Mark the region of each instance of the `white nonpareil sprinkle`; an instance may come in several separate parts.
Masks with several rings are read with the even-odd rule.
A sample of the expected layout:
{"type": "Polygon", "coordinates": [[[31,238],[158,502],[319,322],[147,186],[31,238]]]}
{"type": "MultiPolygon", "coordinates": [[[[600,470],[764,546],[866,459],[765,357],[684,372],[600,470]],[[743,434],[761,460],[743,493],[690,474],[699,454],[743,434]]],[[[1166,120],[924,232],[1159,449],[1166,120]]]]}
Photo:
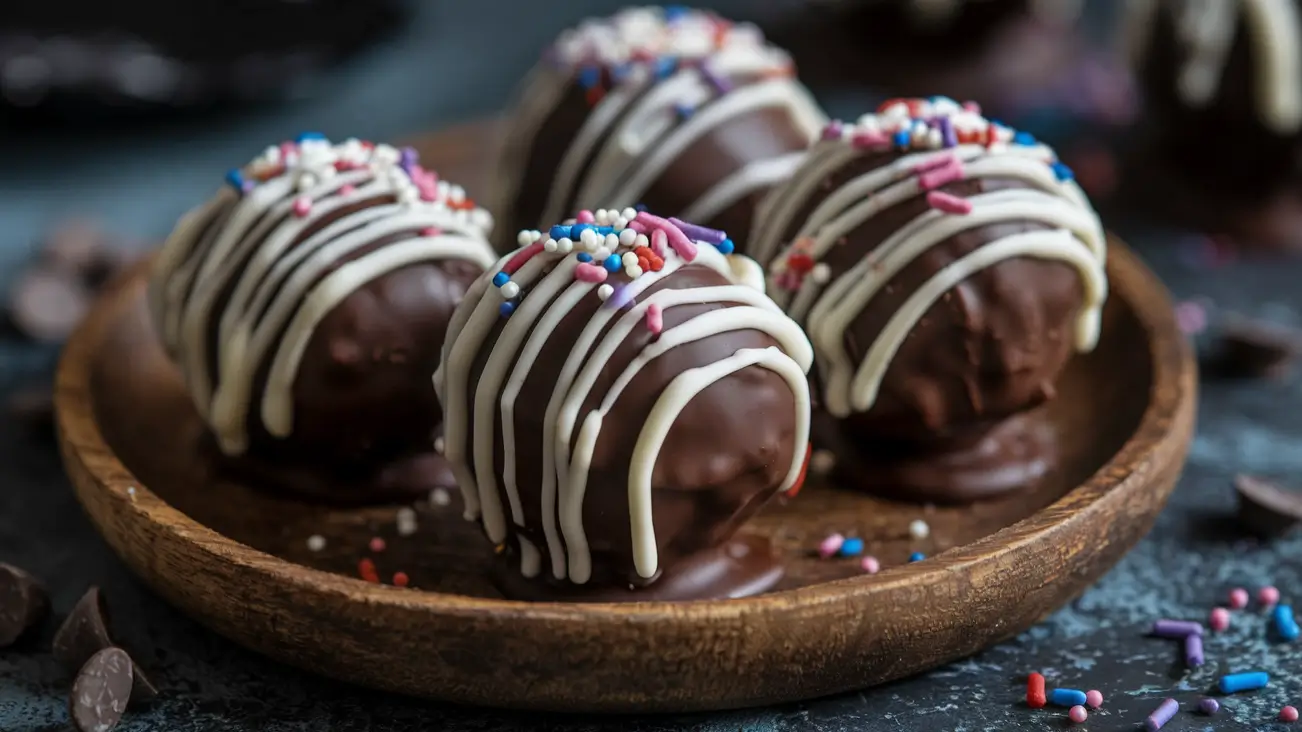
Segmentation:
{"type": "Polygon", "coordinates": [[[815,474],[824,475],[831,472],[835,466],[836,462],[836,458],[832,452],[828,450],[815,450],[811,457],[811,469],[815,474]]]}
{"type": "Polygon", "coordinates": [[[430,504],[437,506],[445,506],[449,505],[451,501],[451,497],[448,491],[443,488],[436,488],[431,491],[430,498],[430,504]]]}
{"type": "Polygon", "coordinates": [[[397,533],[401,536],[410,536],[416,533],[418,528],[416,511],[410,507],[401,507],[396,514],[396,521],[397,533]]]}
{"type": "Polygon", "coordinates": [[[917,539],[924,539],[928,537],[930,533],[929,525],[926,522],[919,519],[911,522],[909,526],[909,533],[912,538],[917,539]]]}
{"type": "Polygon", "coordinates": [[[445,445],[444,437],[439,436],[434,441],[434,448],[436,452],[440,455],[444,453],[445,445]]]}
{"type": "Polygon", "coordinates": [[[312,535],[307,540],[307,546],[310,551],[315,552],[320,552],[326,547],[326,539],[320,535],[312,535]]]}

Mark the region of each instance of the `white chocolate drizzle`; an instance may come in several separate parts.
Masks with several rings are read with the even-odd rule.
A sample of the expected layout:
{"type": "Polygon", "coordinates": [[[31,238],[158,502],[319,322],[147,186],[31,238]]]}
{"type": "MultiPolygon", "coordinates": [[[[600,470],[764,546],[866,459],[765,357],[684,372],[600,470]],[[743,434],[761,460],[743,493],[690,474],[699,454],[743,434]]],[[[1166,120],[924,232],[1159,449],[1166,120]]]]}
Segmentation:
{"type": "Polygon", "coordinates": [[[227,175],[229,186],[181,219],[157,258],[150,285],[150,308],[165,348],[178,365],[194,403],[226,454],[237,455],[248,449],[250,415],[254,413],[271,436],[285,438],[293,431],[293,386],[303,354],[321,320],[341,302],[369,282],[410,265],[460,259],[487,269],[495,259],[487,238],[493,222],[489,214],[466,199],[464,191],[418,166],[414,152],[352,140],[336,145],[316,135],[305,135],[297,141],[269,148],[258,160],[227,175]],[[268,374],[259,400],[256,379],[264,367],[268,374]]]}

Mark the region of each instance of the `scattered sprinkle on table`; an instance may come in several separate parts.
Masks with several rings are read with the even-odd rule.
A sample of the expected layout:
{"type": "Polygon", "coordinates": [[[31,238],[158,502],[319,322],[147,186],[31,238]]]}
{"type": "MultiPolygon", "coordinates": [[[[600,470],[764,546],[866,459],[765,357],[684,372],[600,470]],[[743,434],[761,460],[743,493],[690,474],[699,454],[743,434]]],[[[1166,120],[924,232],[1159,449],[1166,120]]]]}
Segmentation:
{"type": "Polygon", "coordinates": [[[1068,715],[1070,720],[1074,723],[1084,723],[1088,718],[1088,714],[1084,706],[1077,705],[1070,708],[1068,715]]]}
{"type": "Polygon", "coordinates": [[[1227,630],[1230,624],[1230,614],[1227,609],[1218,607],[1213,609],[1210,613],[1209,618],[1209,625],[1215,631],[1219,632],[1227,630]]]}
{"type": "Polygon", "coordinates": [[[307,546],[310,551],[315,552],[321,552],[326,546],[326,538],[318,534],[310,536],[307,540],[307,546]]]}
{"type": "Polygon", "coordinates": [[[841,549],[845,539],[840,533],[832,533],[823,539],[820,543],[818,549],[818,553],[821,558],[827,559],[837,554],[841,549]]]}
{"type": "Polygon", "coordinates": [[[851,557],[852,556],[858,556],[864,552],[864,543],[862,539],[857,537],[844,538],[838,552],[843,556],[851,557]]]}
{"type": "Polygon", "coordinates": [[[1300,635],[1299,627],[1295,619],[1292,607],[1288,605],[1281,604],[1274,607],[1272,614],[1275,627],[1280,636],[1285,640],[1290,641],[1296,640],[1300,635]]]}
{"type": "Polygon", "coordinates": [[[1268,607],[1276,605],[1280,599],[1280,593],[1278,589],[1270,585],[1261,588],[1258,592],[1258,601],[1263,605],[1268,607]]]}
{"type": "Polygon", "coordinates": [[[382,538],[377,536],[372,538],[369,542],[368,546],[371,552],[376,553],[384,552],[387,547],[385,540],[382,538]]]}
{"type": "Polygon", "coordinates": [[[1223,676],[1219,682],[1219,687],[1222,693],[1229,694],[1260,689],[1268,685],[1270,676],[1264,672],[1245,672],[1223,676]]]}
{"type": "Polygon", "coordinates": [[[1201,624],[1189,621],[1181,621],[1162,619],[1155,622],[1152,628],[1151,634],[1158,637],[1176,639],[1183,639],[1190,635],[1201,635],[1203,631],[1201,624]]]}
{"type": "Polygon", "coordinates": [[[921,552],[913,552],[909,558],[909,562],[917,562],[921,561],[927,557],[921,552]]]}
{"type": "Polygon", "coordinates": [[[870,555],[863,558],[860,564],[862,570],[868,574],[875,574],[880,571],[880,563],[878,559],[870,555]]]}
{"type": "Polygon", "coordinates": [[[1296,722],[1299,718],[1299,711],[1293,706],[1289,705],[1282,708],[1279,713],[1279,720],[1285,722],[1296,722]]]}
{"type": "Polygon", "coordinates": [[[924,521],[919,519],[911,522],[909,526],[909,533],[912,538],[919,540],[926,539],[930,533],[929,525],[924,521]]]}
{"type": "Polygon", "coordinates": [[[1248,605],[1249,599],[1249,595],[1246,589],[1240,587],[1232,589],[1229,596],[1229,606],[1233,609],[1243,609],[1248,605]]]}
{"type": "Polygon", "coordinates": [[[1049,695],[1049,702],[1057,706],[1068,707],[1086,704],[1086,694],[1082,691],[1073,689],[1057,688],[1051,691],[1049,695]]]}
{"type": "Polygon", "coordinates": [[[1167,698],[1145,721],[1145,728],[1150,732],[1155,732],[1163,727],[1179,710],[1179,704],[1174,698],[1167,698]]]}
{"type": "Polygon", "coordinates": [[[362,558],[358,564],[358,571],[360,578],[368,582],[379,583],[379,577],[374,562],[368,558],[362,558]]]}
{"type": "Polygon", "coordinates": [[[1216,699],[1208,697],[1201,700],[1199,704],[1199,711],[1206,715],[1214,715],[1220,710],[1220,704],[1216,699]]]}
{"type": "Polygon", "coordinates": [[[404,572],[399,571],[394,574],[392,580],[393,585],[400,587],[407,587],[409,583],[409,576],[404,572]]]}
{"type": "Polygon", "coordinates": [[[1028,705],[1032,708],[1038,709],[1043,707],[1047,704],[1047,699],[1045,689],[1045,679],[1043,675],[1034,671],[1028,677],[1026,700],[1028,705]]]}
{"type": "Polygon", "coordinates": [[[1089,708],[1096,709],[1100,708],[1103,704],[1104,698],[1102,694],[1099,690],[1090,690],[1086,692],[1086,704],[1089,708]]]}
{"type": "Polygon", "coordinates": [[[1201,635],[1197,634],[1190,634],[1185,639],[1185,655],[1186,665],[1191,668],[1203,665],[1205,661],[1203,645],[1201,635]]]}

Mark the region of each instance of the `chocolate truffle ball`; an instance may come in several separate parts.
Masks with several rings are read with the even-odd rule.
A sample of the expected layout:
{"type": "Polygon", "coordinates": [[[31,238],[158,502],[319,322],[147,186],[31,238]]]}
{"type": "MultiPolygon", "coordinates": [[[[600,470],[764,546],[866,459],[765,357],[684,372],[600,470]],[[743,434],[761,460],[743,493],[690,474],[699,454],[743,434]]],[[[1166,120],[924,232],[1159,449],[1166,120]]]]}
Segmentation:
{"type": "Polygon", "coordinates": [[[766,43],[755,27],[733,24],[710,13],[682,9],[633,8],[601,20],[590,20],[563,34],[525,81],[516,108],[508,114],[493,190],[498,199],[490,207],[503,223],[499,249],[515,248],[514,232],[602,205],[624,207],[637,205],[727,230],[744,251],[754,207],[768,187],[790,174],[826,119],[797,79],[786,53],[766,43]]]}
{"type": "Polygon", "coordinates": [[[506,595],[527,599],[624,600],[733,597],[765,590],[782,574],[765,540],[731,540],[735,531],[771,497],[798,489],[808,453],[810,401],[806,375],[813,354],[805,334],[763,292],[759,265],[735,254],[723,233],[630,210],[581,213],[576,221],[521,235],[527,244],[474,283],[453,318],[436,383],[446,414],[446,451],[464,495],[469,518],[479,518],[490,541],[506,545],[498,583],[506,595]]]}
{"type": "Polygon", "coordinates": [[[1097,338],[1105,293],[1105,234],[1087,199],[1051,150],[1029,136],[983,119],[976,107],[936,98],[893,101],[854,124],[831,123],[798,173],[767,200],[755,225],[754,253],[768,266],[772,295],[807,332],[815,349],[821,405],[851,442],[837,460],[881,450],[900,466],[916,455],[915,473],[868,470],[858,481],[887,481],[911,496],[931,500],[968,498],[1020,484],[1027,475],[1010,469],[1005,454],[998,459],[986,439],[1002,422],[1051,398],[1055,379],[1073,352],[1091,350],[1097,338]],[[942,475],[940,454],[976,450],[990,464],[961,479],[942,475]]]}
{"type": "Polygon", "coordinates": [[[439,410],[431,382],[449,320],[466,287],[495,260],[487,238],[492,218],[456,188],[419,166],[414,151],[350,140],[338,145],[311,134],[269,149],[250,165],[227,173],[228,185],[209,201],[182,218],[155,263],[149,295],[153,319],[165,349],[177,365],[200,416],[209,427],[224,465],[267,485],[332,500],[366,502],[427,494],[433,487],[455,485],[449,470],[434,450],[439,410]]]}
{"type": "Polygon", "coordinates": [[[1182,208],[1220,210],[1228,220],[1207,222],[1226,225],[1227,231],[1255,233],[1272,242],[1302,249],[1302,206],[1297,205],[1302,147],[1302,12],[1297,1],[1255,2],[1232,0],[1210,3],[1149,0],[1127,4],[1126,33],[1131,61],[1146,101],[1149,142],[1157,161],[1176,181],[1191,185],[1200,202],[1182,208]],[[1288,200],[1285,206],[1274,205],[1280,197],[1288,200]]]}

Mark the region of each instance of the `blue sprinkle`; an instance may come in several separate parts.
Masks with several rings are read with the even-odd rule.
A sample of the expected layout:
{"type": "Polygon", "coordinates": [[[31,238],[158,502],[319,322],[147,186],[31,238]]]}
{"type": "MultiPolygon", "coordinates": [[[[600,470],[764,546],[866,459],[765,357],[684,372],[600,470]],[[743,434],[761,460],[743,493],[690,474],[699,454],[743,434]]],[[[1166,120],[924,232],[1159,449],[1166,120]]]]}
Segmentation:
{"type": "Polygon", "coordinates": [[[585,89],[591,89],[599,84],[601,73],[599,68],[594,66],[583,66],[578,73],[578,83],[585,89]]]}
{"type": "Polygon", "coordinates": [[[571,233],[571,226],[555,225],[551,227],[549,232],[550,238],[558,241],[563,238],[569,238],[571,233]]]}
{"type": "Polygon", "coordinates": [[[592,224],[577,223],[570,227],[567,236],[574,240],[578,240],[584,230],[591,229],[595,230],[597,228],[592,224]]]}
{"type": "Polygon", "coordinates": [[[513,313],[516,308],[516,303],[513,301],[505,301],[500,306],[499,310],[502,317],[508,317],[513,313]]]}
{"type": "Polygon", "coordinates": [[[622,263],[619,255],[613,254],[604,259],[601,265],[608,271],[612,273],[618,272],[622,267],[622,263]]]}
{"type": "Polygon", "coordinates": [[[296,139],[297,144],[301,144],[306,141],[325,140],[327,139],[324,134],[316,132],[303,132],[298,135],[296,139]]]}
{"type": "Polygon", "coordinates": [[[605,226],[601,227],[596,227],[595,229],[596,233],[604,238],[606,236],[613,233],[616,233],[613,227],[609,226],[605,226]]]}
{"type": "Polygon", "coordinates": [[[655,71],[658,79],[662,80],[672,75],[677,70],[677,60],[672,57],[660,57],[656,62],[656,66],[655,71]]]}
{"type": "Polygon", "coordinates": [[[686,16],[690,12],[686,6],[676,5],[672,5],[670,6],[665,6],[664,13],[666,20],[672,22],[680,19],[686,16]]]}
{"type": "Polygon", "coordinates": [[[581,252],[576,255],[577,260],[584,263],[591,262],[593,258],[589,253],[585,252],[581,252]]]}
{"type": "Polygon", "coordinates": [[[680,119],[685,119],[690,117],[695,111],[695,107],[689,104],[683,103],[679,103],[675,105],[675,112],[680,119]]]}
{"type": "Polygon", "coordinates": [[[1289,641],[1296,640],[1299,636],[1299,627],[1295,620],[1291,606],[1282,604],[1276,606],[1273,611],[1273,618],[1277,631],[1282,638],[1289,641]]]}
{"type": "Polygon", "coordinates": [[[622,63],[615,66],[610,69],[610,74],[613,82],[619,83],[627,79],[632,72],[633,66],[629,63],[622,63]]]}
{"type": "Polygon", "coordinates": [[[226,182],[238,191],[245,192],[244,184],[245,182],[244,178],[240,169],[236,168],[228,171],[225,177],[226,182]]]}
{"type": "Polygon", "coordinates": [[[1082,705],[1086,703],[1086,696],[1085,692],[1073,689],[1055,688],[1050,692],[1048,701],[1056,706],[1067,707],[1082,705]]]}
{"type": "Polygon", "coordinates": [[[1228,694],[1259,689],[1269,685],[1269,675],[1265,672],[1247,672],[1223,676],[1219,682],[1219,688],[1222,693],[1228,694]]]}
{"type": "Polygon", "coordinates": [[[635,211],[640,212],[644,212],[648,210],[646,204],[638,203],[633,207],[635,211]]]}
{"type": "Polygon", "coordinates": [[[857,556],[863,553],[864,547],[864,543],[861,538],[851,537],[844,540],[839,550],[840,555],[845,556],[857,556]]]}
{"type": "Polygon", "coordinates": [[[893,139],[895,145],[902,148],[908,148],[911,138],[909,130],[900,130],[894,134],[893,139]]]}
{"type": "Polygon", "coordinates": [[[909,560],[911,562],[915,562],[922,561],[925,557],[924,553],[919,552],[915,552],[910,555],[909,560]]]}
{"type": "Polygon", "coordinates": [[[716,247],[721,254],[727,255],[733,253],[735,246],[731,239],[724,239],[723,241],[716,245],[716,247]]]}
{"type": "Polygon", "coordinates": [[[500,288],[510,281],[510,276],[504,272],[499,272],[494,276],[492,281],[495,286],[500,288]]]}
{"type": "Polygon", "coordinates": [[[1019,131],[1014,135],[1013,140],[1014,144],[1025,146],[1033,146],[1037,144],[1035,137],[1029,133],[1024,131],[1019,131]]]}
{"type": "Polygon", "coordinates": [[[1070,167],[1060,162],[1056,162],[1051,165],[1051,167],[1059,181],[1069,181],[1074,180],[1074,173],[1070,167]]]}

